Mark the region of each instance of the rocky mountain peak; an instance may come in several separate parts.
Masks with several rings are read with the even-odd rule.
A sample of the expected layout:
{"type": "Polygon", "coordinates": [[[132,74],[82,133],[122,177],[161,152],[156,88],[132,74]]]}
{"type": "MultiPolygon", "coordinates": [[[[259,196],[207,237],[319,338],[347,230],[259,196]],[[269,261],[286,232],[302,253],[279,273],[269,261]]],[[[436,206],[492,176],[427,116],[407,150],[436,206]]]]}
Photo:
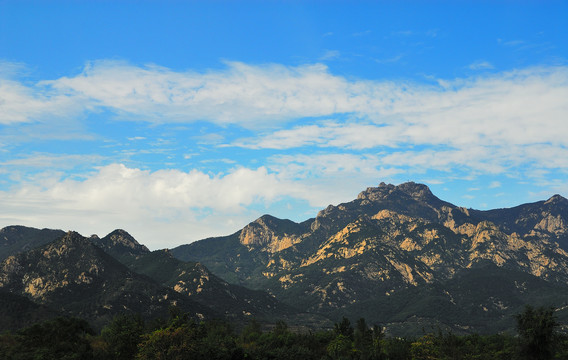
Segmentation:
{"type": "Polygon", "coordinates": [[[405,195],[417,201],[428,202],[432,200],[439,200],[430,190],[426,185],[413,182],[407,182],[397,186],[390,184],[386,184],[383,182],[377,187],[369,187],[358,195],[357,199],[361,200],[378,201],[383,201],[394,195],[405,195]]]}
{"type": "Polygon", "coordinates": [[[561,204],[568,205],[568,199],[567,199],[562,196],[558,194],[555,194],[546,201],[545,200],[545,204],[561,204]]]}
{"type": "Polygon", "coordinates": [[[240,243],[247,246],[261,246],[266,244],[272,241],[274,236],[273,223],[273,217],[269,215],[264,215],[245,226],[241,231],[239,237],[240,243]]]}
{"type": "Polygon", "coordinates": [[[409,195],[416,200],[429,200],[433,198],[437,199],[433,194],[427,185],[411,182],[406,182],[396,187],[396,189],[405,193],[409,195]]]}
{"type": "Polygon", "coordinates": [[[117,229],[110,233],[101,240],[109,246],[119,246],[145,253],[150,251],[143,245],[142,245],[136,240],[126,231],[121,229],[117,229]]]}
{"type": "Polygon", "coordinates": [[[82,235],[75,231],[69,231],[55,244],[59,244],[58,243],[71,245],[88,243],[86,238],[82,236],[82,235]]]}
{"type": "Polygon", "coordinates": [[[383,200],[395,190],[395,185],[385,183],[381,182],[378,187],[369,187],[365,190],[358,194],[357,199],[362,200],[368,200],[372,201],[383,200]]]}
{"type": "Polygon", "coordinates": [[[75,257],[79,253],[85,253],[94,254],[100,251],[89,238],[84,237],[76,231],[69,231],[59,239],[45,245],[42,256],[46,258],[61,257],[75,257]]]}
{"type": "Polygon", "coordinates": [[[102,238],[96,236],[92,236],[88,239],[94,244],[101,248],[106,252],[114,257],[119,259],[127,257],[136,257],[151,252],[146,246],[142,245],[127,232],[121,229],[117,229],[102,238]]]}
{"type": "Polygon", "coordinates": [[[239,235],[239,240],[242,245],[253,247],[262,247],[266,250],[272,252],[279,251],[289,247],[296,243],[301,232],[301,225],[297,224],[290,220],[276,218],[270,215],[264,215],[250,223],[242,229],[239,235]]]}

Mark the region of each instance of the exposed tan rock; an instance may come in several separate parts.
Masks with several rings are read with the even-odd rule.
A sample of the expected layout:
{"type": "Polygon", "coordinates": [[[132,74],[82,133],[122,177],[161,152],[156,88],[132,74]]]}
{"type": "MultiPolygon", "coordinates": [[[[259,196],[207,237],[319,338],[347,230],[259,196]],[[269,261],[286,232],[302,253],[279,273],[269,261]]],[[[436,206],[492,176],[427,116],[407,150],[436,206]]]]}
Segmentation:
{"type": "Polygon", "coordinates": [[[554,234],[558,236],[558,235],[565,234],[567,230],[567,227],[564,221],[560,215],[554,216],[550,214],[543,214],[542,220],[535,225],[535,229],[549,232],[554,234]]]}
{"type": "Polygon", "coordinates": [[[275,253],[288,248],[301,241],[301,237],[286,234],[282,235],[276,234],[266,222],[264,218],[261,217],[254,222],[244,227],[241,231],[239,238],[240,243],[246,246],[262,248],[263,250],[271,253],[275,253]]]}

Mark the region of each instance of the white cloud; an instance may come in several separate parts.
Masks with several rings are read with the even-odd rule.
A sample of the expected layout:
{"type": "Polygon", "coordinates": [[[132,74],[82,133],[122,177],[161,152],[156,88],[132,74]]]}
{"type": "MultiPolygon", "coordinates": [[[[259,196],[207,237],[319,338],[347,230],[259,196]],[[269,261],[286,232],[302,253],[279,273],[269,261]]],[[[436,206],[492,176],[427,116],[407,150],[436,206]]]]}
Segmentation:
{"type": "Polygon", "coordinates": [[[568,113],[568,69],[564,67],[537,67],[468,79],[440,80],[440,86],[428,86],[406,82],[373,81],[349,79],[331,74],[325,65],[318,64],[293,67],[273,64],[261,66],[254,66],[236,62],[228,62],[226,69],[204,72],[177,72],[156,66],[141,67],[109,61],[99,61],[88,64],[80,75],[41,82],[32,87],[10,80],[2,80],[0,87],[1,122],[5,124],[29,121],[50,116],[54,119],[58,116],[108,109],[123,119],[133,118],[157,123],[207,120],[222,124],[233,123],[249,127],[273,127],[282,122],[309,117],[323,117],[349,113],[376,124],[392,126],[399,142],[460,145],[480,142],[497,144],[505,142],[515,144],[551,142],[565,142],[562,132],[568,126],[565,120],[568,113]]]}
{"type": "Polygon", "coordinates": [[[16,223],[37,227],[43,226],[77,230],[85,234],[102,233],[121,227],[133,232],[139,240],[153,248],[165,247],[188,242],[212,235],[224,235],[234,232],[253,219],[256,214],[246,207],[254,203],[272,202],[296,189],[296,193],[309,193],[300,186],[282,181],[262,167],[255,170],[240,167],[225,175],[212,176],[198,171],[185,172],[176,170],[145,171],[114,164],[102,168],[83,180],[47,178],[43,183],[24,183],[9,191],[0,192],[0,201],[3,205],[0,214],[0,222],[9,225],[16,223]]]}
{"type": "Polygon", "coordinates": [[[117,62],[100,61],[89,64],[79,76],[67,77],[41,83],[60,93],[76,99],[88,100],[91,107],[102,107],[116,111],[123,118],[134,117],[152,122],[186,122],[198,120],[208,120],[220,123],[237,123],[249,126],[261,126],[265,121],[284,120],[292,118],[356,111],[360,100],[357,88],[363,84],[357,82],[353,84],[341,77],[331,75],[325,66],[320,64],[291,67],[278,65],[254,66],[229,61],[225,70],[202,73],[186,72],[176,72],[156,66],[139,67],[117,62]]]}
{"type": "MultiPolygon", "coordinates": [[[[568,144],[564,135],[568,130],[568,104],[565,100],[568,96],[568,69],[559,68],[555,69],[540,69],[514,72],[495,77],[483,78],[466,82],[447,83],[446,89],[411,87],[404,90],[395,88],[390,100],[380,104],[380,100],[386,97],[377,95],[378,101],[368,108],[370,114],[374,105],[378,115],[368,117],[381,127],[373,128],[368,125],[358,124],[313,126],[309,127],[318,142],[337,140],[341,147],[345,141],[352,144],[349,146],[362,148],[395,144],[418,144],[447,145],[459,148],[475,145],[492,146],[502,146],[536,144],[568,144]],[[371,141],[366,140],[367,133],[377,136],[377,140],[371,141]]],[[[303,128],[299,127],[293,130],[281,131],[257,142],[256,146],[261,147],[263,143],[269,144],[280,138],[280,147],[288,140],[298,135],[302,139],[303,128]]]]}
{"type": "Polygon", "coordinates": [[[327,120],[276,131],[262,136],[235,141],[233,145],[255,149],[288,149],[309,146],[324,148],[333,147],[360,150],[376,148],[391,153],[382,160],[389,164],[428,166],[440,169],[457,165],[495,173],[523,164],[535,167],[558,168],[568,168],[567,138],[563,135],[568,133],[568,101],[568,68],[535,68],[461,81],[445,82],[440,87],[400,86],[389,87],[392,93],[388,96],[377,90],[377,103],[369,104],[367,119],[343,123],[327,120]],[[379,101],[390,96],[390,101],[379,101]]]}
{"type": "Polygon", "coordinates": [[[73,98],[63,95],[46,91],[40,86],[30,88],[14,80],[9,80],[5,78],[0,78],[0,124],[7,125],[22,123],[28,123],[47,118],[66,118],[72,114],[78,114],[82,109],[82,104],[80,104],[73,98]]]}
{"type": "Polygon", "coordinates": [[[340,147],[354,149],[366,149],[381,146],[397,146],[396,142],[401,140],[404,134],[400,134],[401,129],[393,127],[380,126],[369,124],[341,124],[329,121],[321,124],[315,124],[303,126],[299,126],[292,129],[280,130],[262,137],[247,139],[242,139],[232,144],[235,146],[254,149],[288,149],[298,147],[310,146],[329,147],[340,147]]]}

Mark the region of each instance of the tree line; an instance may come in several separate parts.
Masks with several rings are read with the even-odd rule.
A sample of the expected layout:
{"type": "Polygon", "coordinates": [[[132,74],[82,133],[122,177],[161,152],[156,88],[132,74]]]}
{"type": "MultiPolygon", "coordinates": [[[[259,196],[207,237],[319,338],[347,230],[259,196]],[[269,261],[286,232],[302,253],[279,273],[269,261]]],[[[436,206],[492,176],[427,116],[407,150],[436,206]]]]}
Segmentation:
{"type": "Polygon", "coordinates": [[[172,309],[169,320],[161,320],[146,322],[138,315],[119,315],[97,334],[85,320],[62,317],[39,323],[15,332],[6,332],[0,336],[0,358],[17,360],[38,359],[88,360],[92,359],[111,360],[181,360],[185,359],[222,360],[260,359],[273,360],[283,359],[350,360],[453,360],[568,359],[568,336],[559,332],[553,308],[535,308],[527,306],[523,312],[515,316],[517,334],[469,335],[455,335],[450,332],[434,331],[415,338],[401,338],[385,336],[384,328],[376,325],[369,326],[362,317],[353,324],[346,318],[335,324],[333,329],[302,333],[291,331],[285,322],[279,320],[271,330],[263,330],[259,322],[252,320],[240,331],[236,331],[230,323],[223,321],[197,321],[172,309]]]}

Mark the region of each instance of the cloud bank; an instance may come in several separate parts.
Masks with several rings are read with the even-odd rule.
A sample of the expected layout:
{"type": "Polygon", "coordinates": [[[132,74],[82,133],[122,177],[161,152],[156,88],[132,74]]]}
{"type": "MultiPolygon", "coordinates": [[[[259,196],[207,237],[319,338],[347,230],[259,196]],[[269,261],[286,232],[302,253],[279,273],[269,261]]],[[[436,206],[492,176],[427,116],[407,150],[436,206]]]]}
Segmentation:
{"type": "MultiPolygon", "coordinates": [[[[541,66],[462,79],[443,79],[421,83],[406,81],[383,81],[349,78],[333,74],[324,64],[287,66],[275,64],[255,65],[228,61],[222,70],[197,71],[177,71],[153,65],[139,66],[114,61],[93,61],[77,75],[35,82],[25,81],[0,69],[0,126],[15,133],[21,130],[36,131],[35,138],[47,137],[45,129],[73,130],[73,138],[86,117],[111,122],[134,121],[147,124],[172,126],[211,123],[226,129],[245,129],[246,137],[234,136],[226,142],[222,135],[212,144],[198,145],[219,152],[219,157],[229,159],[224,169],[213,173],[197,169],[182,171],[166,164],[159,170],[142,170],[143,166],[123,165],[114,157],[80,153],[52,154],[47,151],[1,160],[0,176],[12,177],[11,185],[0,192],[3,208],[0,219],[4,224],[23,223],[31,226],[64,227],[71,223],[76,230],[102,233],[122,226],[153,248],[214,235],[225,235],[240,228],[272,204],[287,198],[305,202],[314,208],[349,200],[362,188],[390,178],[416,179],[415,175],[438,171],[450,178],[461,172],[469,176],[501,174],[557,185],[568,171],[568,67],[541,66]],[[229,158],[233,150],[245,151],[259,163],[243,165],[229,158]],[[32,167],[36,169],[33,177],[15,175],[32,167]],[[83,172],[72,177],[66,171],[79,168],[83,172]],[[37,172],[50,167],[56,168],[48,173],[37,172]]],[[[141,136],[128,135],[130,141],[153,142],[152,132],[141,136]]],[[[0,151],[11,146],[7,130],[0,138],[0,151]]],[[[476,68],[491,69],[487,64],[479,62],[476,68]]],[[[502,187],[502,182],[493,182],[492,188],[502,187]]],[[[58,134],[59,141],[65,141],[65,134],[58,134]]]]}
{"type": "Polygon", "coordinates": [[[0,201],[3,205],[1,220],[8,223],[15,220],[30,226],[63,227],[73,224],[73,229],[89,233],[111,231],[115,228],[137,229],[137,238],[153,248],[165,247],[173,243],[193,240],[212,235],[226,235],[245,225],[255,213],[245,208],[255,201],[269,202],[284,194],[301,191],[297,185],[283,183],[262,167],[255,170],[239,168],[225,175],[212,176],[198,171],[161,170],[153,172],[127,167],[121,164],[112,164],[101,168],[84,180],[64,179],[58,177],[44,178],[42,182],[23,183],[10,191],[0,192],[0,201]]]}

